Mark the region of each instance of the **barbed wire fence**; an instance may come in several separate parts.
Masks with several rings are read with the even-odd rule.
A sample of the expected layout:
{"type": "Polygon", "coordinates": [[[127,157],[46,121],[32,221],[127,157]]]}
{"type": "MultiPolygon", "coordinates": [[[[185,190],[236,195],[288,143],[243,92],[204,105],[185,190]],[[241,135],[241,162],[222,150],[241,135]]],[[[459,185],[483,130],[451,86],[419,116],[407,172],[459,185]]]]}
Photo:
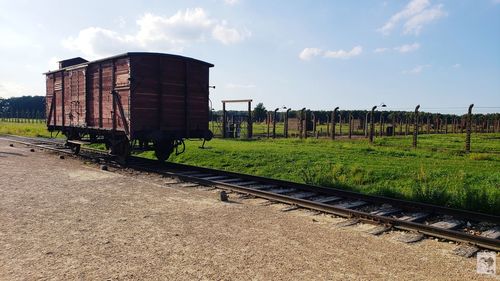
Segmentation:
{"type": "MultiPolygon", "coordinates": [[[[418,135],[445,134],[466,134],[466,140],[465,148],[466,152],[470,152],[470,133],[500,133],[500,106],[478,106],[470,105],[470,110],[466,107],[423,107],[419,106],[412,108],[393,108],[381,107],[378,111],[376,106],[370,110],[344,110],[337,107],[331,111],[317,111],[304,108],[296,110],[286,109],[279,112],[275,111],[268,111],[265,119],[261,122],[254,120],[253,136],[263,138],[317,138],[342,139],[365,138],[371,140],[382,137],[401,136],[413,136],[412,147],[418,147],[418,135]]],[[[221,127],[213,125],[223,123],[218,119],[212,120],[212,129],[221,127]]],[[[220,132],[214,131],[216,136],[223,137],[220,132]]],[[[237,125],[228,122],[234,129],[237,125]]],[[[238,136],[245,136],[242,131],[238,136]]],[[[239,120],[243,120],[241,116],[239,120]]]]}
{"type": "Polygon", "coordinates": [[[0,121],[4,122],[23,123],[45,123],[45,112],[37,111],[30,111],[26,110],[26,111],[21,110],[21,111],[0,112],[0,121]]]}

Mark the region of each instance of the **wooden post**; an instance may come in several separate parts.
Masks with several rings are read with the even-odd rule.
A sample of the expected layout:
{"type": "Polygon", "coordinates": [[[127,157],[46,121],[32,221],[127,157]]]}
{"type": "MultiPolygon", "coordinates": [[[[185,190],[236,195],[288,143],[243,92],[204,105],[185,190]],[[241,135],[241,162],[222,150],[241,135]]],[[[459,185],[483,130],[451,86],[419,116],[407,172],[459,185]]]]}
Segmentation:
{"type": "Polygon", "coordinates": [[[252,114],[251,105],[251,101],[248,101],[248,119],[247,138],[250,139],[253,137],[253,129],[252,114]]]}
{"type": "Polygon", "coordinates": [[[221,102],[223,103],[223,120],[222,124],[223,122],[222,134],[222,138],[226,138],[227,130],[227,117],[226,106],[225,102],[221,102]]]}

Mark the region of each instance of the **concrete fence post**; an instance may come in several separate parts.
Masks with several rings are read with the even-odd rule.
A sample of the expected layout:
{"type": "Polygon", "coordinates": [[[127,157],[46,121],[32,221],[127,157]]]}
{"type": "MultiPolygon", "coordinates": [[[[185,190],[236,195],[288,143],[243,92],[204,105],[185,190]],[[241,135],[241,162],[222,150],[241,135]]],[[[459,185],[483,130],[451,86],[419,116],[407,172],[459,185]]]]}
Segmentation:
{"type": "Polygon", "coordinates": [[[335,138],[335,129],[336,117],[337,112],[339,108],[340,107],[335,107],[334,111],[332,112],[331,119],[331,139],[334,140],[335,138]]]}
{"type": "Polygon", "coordinates": [[[291,109],[292,108],[288,108],[285,114],[284,127],[284,132],[285,138],[288,138],[289,126],[289,113],[291,109]]]}
{"type": "Polygon", "coordinates": [[[369,112],[367,112],[365,118],[364,126],[364,130],[365,138],[368,138],[369,132],[368,134],[369,130],[369,124],[368,120],[369,112]]]}
{"type": "Polygon", "coordinates": [[[472,109],[474,105],[475,104],[471,104],[468,109],[468,112],[466,122],[467,122],[466,125],[467,129],[466,130],[466,138],[465,149],[466,153],[469,153],[470,151],[470,139],[471,135],[472,117],[472,109]]]}
{"type": "Polygon", "coordinates": [[[413,147],[416,148],[417,148],[417,144],[418,130],[418,121],[419,113],[418,111],[420,107],[420,105],[417,105],[415,109],[414,122],[413,142],[413,147]]]}
{"type": "Polygon", "coordinates": [[[276,127],[277,117],[277,113],[279,109],[280,108],[276,108],[274,111],[273,120],[273,139],[276,138],[276,127]]]}
{"type": "Polygon", "coordinates": [[[374,112],[377,107],[378,106],[373,106],[371,110],[370,119],[370,134],[369,139],[370,143],[373,143],[374,136],[375,132],[374,121],[374,112]]]}

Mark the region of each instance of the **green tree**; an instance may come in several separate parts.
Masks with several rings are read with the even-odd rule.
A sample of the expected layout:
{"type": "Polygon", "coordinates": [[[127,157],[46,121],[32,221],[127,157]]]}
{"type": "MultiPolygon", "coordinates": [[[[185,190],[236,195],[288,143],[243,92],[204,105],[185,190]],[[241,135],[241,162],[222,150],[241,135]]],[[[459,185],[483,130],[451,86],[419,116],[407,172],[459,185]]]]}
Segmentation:
{"type": "Polygon", "coordinates": [[[265,119],[267,111],[263,104],[264,103],[258,103],[255,107],[253,111],[253,115],[254,119],[255,120],[259,122],[265,119]]]}

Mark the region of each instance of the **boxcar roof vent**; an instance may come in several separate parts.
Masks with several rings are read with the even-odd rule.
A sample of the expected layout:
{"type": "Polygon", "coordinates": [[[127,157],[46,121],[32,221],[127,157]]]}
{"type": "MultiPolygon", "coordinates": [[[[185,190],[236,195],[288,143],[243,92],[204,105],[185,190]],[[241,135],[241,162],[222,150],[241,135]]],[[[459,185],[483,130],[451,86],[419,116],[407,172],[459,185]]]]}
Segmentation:
{"type": "Polygon", "coordinates": [[[88,62],[88,61],[80,57],[76,57],[74,58],[68,59],[60,61],[59,62],[59,69],[65,68],[70,66],[79,64],[88,62]]]}

